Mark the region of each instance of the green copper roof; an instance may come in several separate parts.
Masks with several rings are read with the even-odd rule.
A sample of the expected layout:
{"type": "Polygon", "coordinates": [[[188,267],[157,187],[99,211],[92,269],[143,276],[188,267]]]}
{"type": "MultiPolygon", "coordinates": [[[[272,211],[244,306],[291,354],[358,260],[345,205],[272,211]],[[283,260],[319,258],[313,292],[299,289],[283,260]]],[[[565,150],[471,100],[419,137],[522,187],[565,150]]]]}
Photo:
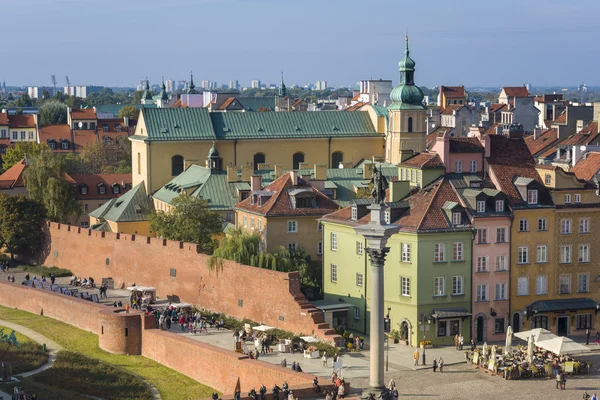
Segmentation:
{"type": "Polygon", "coordinates": [[[382,116],[386,117],[386,120],[388,117],[388,109],[385,107],[377,105],[372,105],[373,108],[377,116],[382,116]]]}
{"type": "Polygon", "coordinates": [[[400,72],[400,82],[390,93],[391,104],[388,108],[388,110],[415,110],[428,109],[424,104],[423,106],[424,93],[414,82],[414,71],[415,63],[409,55],[410,53],[408,43],[408,34],[406,37],[406,42],[405,57],[399,62],[400,72]]]}
{"type": "Polygon", "coordinates": [[[275,108],[275,97],[270,96],[268,97],[237,97],[239,103],[243,106],[245,110],[250,111],[257,111],[260,109],[268,109],[274,112],[275,108]]]}
{"type": "Polygon", "coordinates": [[[208,110],[204,108],[156,108],[154,109],[142,109],[142,113],[146,126],[148,137],[144,140],[153,141],[203,140],[217,140],[211,121],[208,110]]]}
{"type": "Polygon", "coordinates": [[[214,141],[208,153],[208,158],[214,157],[217,158],[220,156],[218,151],[216,147],[214,141]]]}
{"type": "Polygon", "coordinates": [[[144,221],[148,220],[151,212],[154,208],[152,202],[146,194],[144,183],[141,182],[123,195],[121,197],[111,200],[88,215],[98,219],[114,222],[125,222],[144,221]]]}

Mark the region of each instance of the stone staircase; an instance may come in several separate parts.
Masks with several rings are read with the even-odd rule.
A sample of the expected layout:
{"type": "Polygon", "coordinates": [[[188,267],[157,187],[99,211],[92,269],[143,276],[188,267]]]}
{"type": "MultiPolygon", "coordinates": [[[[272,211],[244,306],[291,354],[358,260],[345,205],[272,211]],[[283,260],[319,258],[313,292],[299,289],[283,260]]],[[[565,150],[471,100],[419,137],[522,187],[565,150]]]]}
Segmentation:
{"type": "Polygon", "coordinates": [[[312,318],[314,326],[313,334],[318,337],[328,342],[334,343],[337,347],[343,345],[344,339],[332,328],[325,322],[324,317],[321,311],[313,306],[305,297],[302,293],[294,294],[294,300],[300,306],[301,312],[304,312],[312,318]]]}

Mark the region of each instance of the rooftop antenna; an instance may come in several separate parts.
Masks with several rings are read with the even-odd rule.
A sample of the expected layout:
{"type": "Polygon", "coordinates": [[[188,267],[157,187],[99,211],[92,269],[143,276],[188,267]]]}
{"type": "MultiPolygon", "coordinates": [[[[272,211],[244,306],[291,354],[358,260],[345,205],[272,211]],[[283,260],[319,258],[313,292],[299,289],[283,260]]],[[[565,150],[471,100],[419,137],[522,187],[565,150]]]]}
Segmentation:
{"type": "Polygon", "coordinates": [[[65,76],[65,78],[67,85],[67,95],[69,96],[71,95],[70,86],[70,81],[68,76],[65,76]]]}

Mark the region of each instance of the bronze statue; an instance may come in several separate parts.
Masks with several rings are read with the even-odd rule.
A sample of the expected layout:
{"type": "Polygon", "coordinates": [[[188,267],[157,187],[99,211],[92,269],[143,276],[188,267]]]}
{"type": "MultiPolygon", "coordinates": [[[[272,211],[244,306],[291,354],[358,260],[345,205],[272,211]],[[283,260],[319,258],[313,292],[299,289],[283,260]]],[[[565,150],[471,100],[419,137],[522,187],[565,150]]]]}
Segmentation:
{"type": "Polygon", "coordinates": [[[371,194],[374,199],[376,204],[383,204],[385,201],[386,190],[390,187],[387,180],[383,175],[381,170],[374,166],[373,168],[372,177],[370,181],[373,185],[373,188],[371,194]]]}

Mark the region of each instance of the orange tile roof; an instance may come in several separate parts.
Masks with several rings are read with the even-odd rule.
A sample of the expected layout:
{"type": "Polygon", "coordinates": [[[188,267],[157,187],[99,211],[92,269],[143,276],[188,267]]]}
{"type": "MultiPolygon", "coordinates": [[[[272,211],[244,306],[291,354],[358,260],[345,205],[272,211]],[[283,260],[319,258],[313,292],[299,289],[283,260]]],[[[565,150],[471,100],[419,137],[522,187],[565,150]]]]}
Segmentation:
{"type": "Polygon", "coordinates": [[[84,146],[91,143],[98,143],[98,137],[94,130],[73,130],[73,140],[75,147],[75,151],[81,151],[84,146]]]}
{"type": "Polygon", "coordinates": [[[180,98],[176,100],[171,107],[172,108],[180,108],[182,107],[182,103],[181,98],[180,98]]]}
{"type": "Polygon", "coordinates": [[[11,128],[36,128],[36,124],[34,115],[28,114],[24,114],[22,115],[12,115],[8,116],[9,124],[11,128]]]}
{"type": "Polygon", "coordinates": [[[23,174],[26,167],[25,160],[21,160],[14,165],[6,171],[0,176],[0,189],[9,189],[17,187],[24,187],[23,174]]]}
{"type": "Polygon", "coordinates": [[[347,108],[346,109],[345,111],[357,111],[364,106],[368,104],[367,102],[359,102],[347,108]]]}
{"type": "Polygon", "coordinates": [[[441,159],[437,153],[419,153],[399,164],[401,166],[414,167],[423,169],[432,168],[436,168],[445,167],[441,159]]]}
{"type": "Polygon", "coordinates": [[[225,110],[237,99],[234,97],[228,97],[219,107],[220,110],[225,110]]]}
{"type": "Polygon", "coordinates": [[[494,103],[489,106],[489,112],[491,113],[495,113],[502,110],[505,106],[506,108],[506,104],[494,103]]]}
{"type": "Polygon", "coordinates": [[[475,137],[449,137],[450,153],[462,153],[483,152],[485,151],[483,146],[479,139],[475,137]]]}
{"type": "Polygon", "coordinates": [[[96,113],[94,109],[92,108],[84,109],[80,109],[75,108],[71,109],[71,119],[77,119],[75,120],[84,119],[97,119],[96,113]]]}
{"type": "Polygon", "coordinates": [[[0,112],[0,125],[8,125],[8,115],[5,113],[0,112]]]}
{"type": "Polygon", "coordinates": [[[556,129],[548,129],[540,134],[537,138],[534,138],[534,135],[529,135],[524,139],[527,146],[529,150],[531,155],[535,156],[542,151],[551,146],[555,145],[558,141],[558,137],[556,129]]]}
{"type": "Polygon", "coordinates": [[[600,153],[596,152],[590,152],[583,156],[571,170],[579,179],[590,180],[594,177],[594,175],[600,171],[600,153]]]}
{"type": "Polygon", "coordinates": [[[454,111],[458,112],[461,109],[466,105],[449,105],[440,113],[443,115],[452,115],[454,111]]]}
{"type": "Polygon", "coordinates": [[[567,114],[565,109],[554,121],[551,122],[554,123],[566,124],[567,120],[567,114]]]}
{"type": "Polygon", "coordinates": [[[448,98],[465,98],[467,95],[464,86],[440,86],[440,92],[443,92],[447,99],[448,98]]]}
{"type": "Polygon", "coordinates": [[[529,93],[526,87],[522,86],[518,86],[520,87],[505,87],[503,88],[507,96],[512,97],[525,97],[529,96],[529,93]]]}
{"type": "Polygon", "coordinates": [[[109,199],[119,197],[130,189],[131,189],[132,179],[132,174],[83,174],[79,175],[71,175],[72,183],[79,185],[88,185],[88,193],[84,195],[77,187],[77,200],[94,199],[109,199]],[[105,194],[99,194],[96,188],[102,183],[106,186],[106,190],[105,194]],[[112,190],[112,185],[117,183],[120,187],[120,194],[114,194],[112,190]],[[125,187],[124,189],[121,182],[125,182],[125,187]]]}
{"type": "Polygon", "coordinates": [[[360,97],[360,93],[358,94],[352,98],[352,101],[358,101],[358,100],[360,97]]]}
{"type": "Polygon", "coordinates": [[[57,124],[55,125],[46,125],[41,127],[39,131],[39,137],[40,143],[48,143],[48,141],[53,140],[57,143],[57,147],[52,151],[59,153],[67,153],[73,151],[72,145],[72,141],[71,130],[68,124],[57,124]],[[68,141],[70,144],[70,149],[66,150],[63,150],[60,145],[60,141],[64,140],[68,141]]]}
{"type": "Polygon", "coordinates": [[[483,133],[487,135],[493,134],[497,134],[497,127],[501,125],[500,123],[495,123],[488,127],[487,130],[483,133]]]}

